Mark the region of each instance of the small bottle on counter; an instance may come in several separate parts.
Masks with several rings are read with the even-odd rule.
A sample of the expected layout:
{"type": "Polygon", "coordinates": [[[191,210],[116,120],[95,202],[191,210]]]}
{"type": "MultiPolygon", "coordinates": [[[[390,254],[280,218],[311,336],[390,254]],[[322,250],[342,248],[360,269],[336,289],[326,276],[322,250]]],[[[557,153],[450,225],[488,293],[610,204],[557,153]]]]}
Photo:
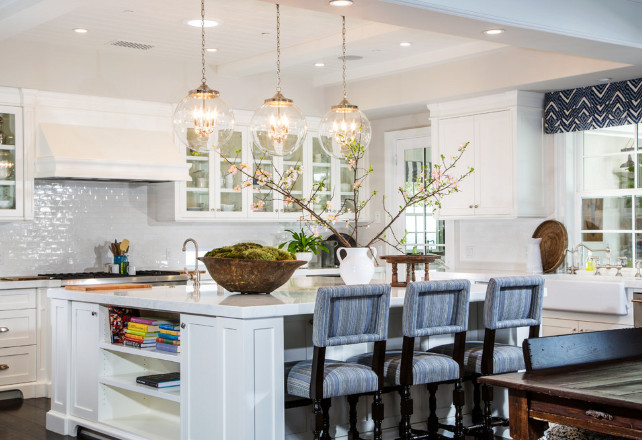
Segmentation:
{"type": "Polygon", "coordinates": [[[588,271],[594,271],[595,269],[595,263],[593,259],[592,258],[592,252],[590,251],[588,251],[587,255],[587,259],[585,265],[585,270],[588,271]]]}

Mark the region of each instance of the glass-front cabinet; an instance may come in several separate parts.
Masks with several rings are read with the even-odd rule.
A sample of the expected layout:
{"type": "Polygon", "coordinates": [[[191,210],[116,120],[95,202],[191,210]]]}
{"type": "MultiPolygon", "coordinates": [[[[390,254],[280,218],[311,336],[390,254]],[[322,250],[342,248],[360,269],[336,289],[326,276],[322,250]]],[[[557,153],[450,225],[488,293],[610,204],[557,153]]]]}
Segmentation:
{"type": "Polygon", "coordinates": [[[23,130],[22,121],[22,107],[0,106],[0,219],[13,219],[23,216],[23,194],[24,188],[23,173],[24,155],[22,134],[23,130]]]}
{"type": "Polygon", "coordinates": [[[246,218],[258,220],[298,220],[304,212],[297,205],[286,200],[281,195],[272,193],[261,186],[255,177],[250,184],[242,184],[246,180],[240,170],[244,166],[249,166],[254,174],[259,167],[264,172],[279,176],[301,164],[303,172],[294,183],[292,194],[298,198],[312,196],[314,186],[324,181],[324,187],[316,193],[315,208],[320,212],[331,201],[331,212],[337,212],[343,203],[350,203],[345,199],[352,198],[353,175],[345,161],[332,158],[322,149],[316,132],[310,130],[302,147],[289,156],[270,158],[251,142],[251,136],[246,126],[238,124],[230,140],[220,148],[227,160],[222,158],[217,152],[195,153],[188,149],[184,150],[186,160],[191,166],[189,173],[192,180],[176,184],[174,219],[184,221],[207,221],[216,218],[246,218]]]}

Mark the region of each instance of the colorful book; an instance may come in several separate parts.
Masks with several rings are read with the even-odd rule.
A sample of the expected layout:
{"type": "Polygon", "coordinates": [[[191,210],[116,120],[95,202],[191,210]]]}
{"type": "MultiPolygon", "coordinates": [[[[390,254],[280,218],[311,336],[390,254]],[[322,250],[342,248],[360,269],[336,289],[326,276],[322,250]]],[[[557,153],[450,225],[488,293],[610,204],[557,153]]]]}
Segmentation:
{"type": "Polygon", "coordinates": [[[128,329],[144,332],[158,332],[159,330],[159,326],[155,325],[143,324],[139,323],[129,322],[127,326],[128,329]]]}
{"type": "Polygon", "coordinates": [[[180,335],[180,331],[170,330],[160,328],[159,333],[161,333],[169,335],[176,335],[176,336],[180,335]]]}
{"type": "Polygon", "coordinates": [[[133,342],[141,344],[152,344],[156,342],[154,338],[154,340],[142,340],[127,338],[126,336],[125,341],[125,342],[130,341],[128,342],[133,342]]]}
{"type": "Polygon", "coordinates": [[[137,336],[146,337],[156,337],[158,336],[158,332],[144,332],[128,328],[126,331],[126,334],[139,335],[137,336]]]}
{"type": "Polygon", "coordinates": [[[142,344],[138,342],[136,342],[125,340],[123,344],[125,346],[136,348],[145,349],[156,349],[155,344],[142,344]]]}
{"type": "Polygon", "coordinates": [[[159,338],[156,338],[156,342],[158,342],[171,345],[180,345],[180,341],[176,340],[165,339],[161,337],[157,337],[159,338]]]}
{"type": "Polygon", "coordinates": [[[181,351],[181,347],[176,345],[172,345],[159,342],[156,342],[156,349],[161,351],[165,351],[175,353],[180,353],[181,351]]]}
{"type": "Polygon", "coordinates": [[[180,325],[176,323],[171,323],[169,324],[163,324],[159,325],[160,329],[165,330],[176,331],[180,331],[180,325]]]}
{"type": "Polygon", "coordinates": [[[130,322],[143,324],[155,326],[163,324],[168,324],[172,322],[163,319],[152,317],[133,317],[130,321],[130,322]]]}
{"type": "Polygon", "coordinates": [[[180,384],[180,375],[179,371],[174,373],[170,373],[151,375],[137,377],[136,380],[137,383],[157,388],[163,388],[179,386],[180,384]]]}
{"type": "Polygon", "coordinates": [[[158,333],[157,337],[174,340],[180,340],[180,336],[171,334],[167,334],[161,331],[161,332],[158,333]]]}
{"type": "Polygon", "coordinates": [[[155,338],[159,336],[159,335],[155,333],[147,336],[142,336],[134,334],[126,333],[125,336],[127,338],[135,339],[140,340],[155,340],[155,338]]]}

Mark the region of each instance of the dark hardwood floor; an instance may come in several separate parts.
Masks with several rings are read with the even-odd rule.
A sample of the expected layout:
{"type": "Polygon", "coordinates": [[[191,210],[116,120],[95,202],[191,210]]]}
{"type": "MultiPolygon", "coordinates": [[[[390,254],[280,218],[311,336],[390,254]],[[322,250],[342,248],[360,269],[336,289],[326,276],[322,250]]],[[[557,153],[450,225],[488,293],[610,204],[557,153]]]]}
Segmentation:
{"type": "Polygon", "coordinates": [[[75,440],[75,437],[64,436],[50,432],[45,429],[45,415],[50,407],[50,400],[46,398],[24,399],[22,406],[17,409],[0,409],[0,440],[75,440]]]}

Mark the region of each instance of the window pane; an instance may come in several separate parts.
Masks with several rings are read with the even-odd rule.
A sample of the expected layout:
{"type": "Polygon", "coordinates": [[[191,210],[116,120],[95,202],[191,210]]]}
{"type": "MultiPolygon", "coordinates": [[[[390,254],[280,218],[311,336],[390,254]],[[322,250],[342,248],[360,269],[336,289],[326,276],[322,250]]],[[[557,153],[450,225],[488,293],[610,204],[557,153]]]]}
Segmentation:
{"type": "Polygon", "coordinates": [[[634,188],[635,162],[632,155],[624,153],[615,155],[598,157],[588,157],[584,158],[583,170],[584,190],[590,190],[621,189],[629,189],[634,188]]]}
{"type": "Polygon", "coordinates": [[[590,231],[594,230],[598,231],[605,230],[632,230],[632,196],[619,197],[589,198],[582,199],[582,230],[586,230],[590,231]]]}
{"type": "MultiPolygon", "coordinates": [[[[632,233],[582,233],[582,239],[584,244],[593,250],[598,250],[605,249],[607,244],[609,245],[611,252],[611,261],[610,263],[617,264],[617,257],[627,257],[627,263],[624,267],[632,267],[632,233]]],[[[604,252],[596,252],[592,255],[600,257],[601,264],[609,263],[606,260],[604,252]]]]}
{"type": "Polygon", "coordinates": [[[631,151],[635,151],[635,135],[636,125],[626,125],[586,131],[584,133],[584,156],[588,156],[608,154],[631,151]]]}

